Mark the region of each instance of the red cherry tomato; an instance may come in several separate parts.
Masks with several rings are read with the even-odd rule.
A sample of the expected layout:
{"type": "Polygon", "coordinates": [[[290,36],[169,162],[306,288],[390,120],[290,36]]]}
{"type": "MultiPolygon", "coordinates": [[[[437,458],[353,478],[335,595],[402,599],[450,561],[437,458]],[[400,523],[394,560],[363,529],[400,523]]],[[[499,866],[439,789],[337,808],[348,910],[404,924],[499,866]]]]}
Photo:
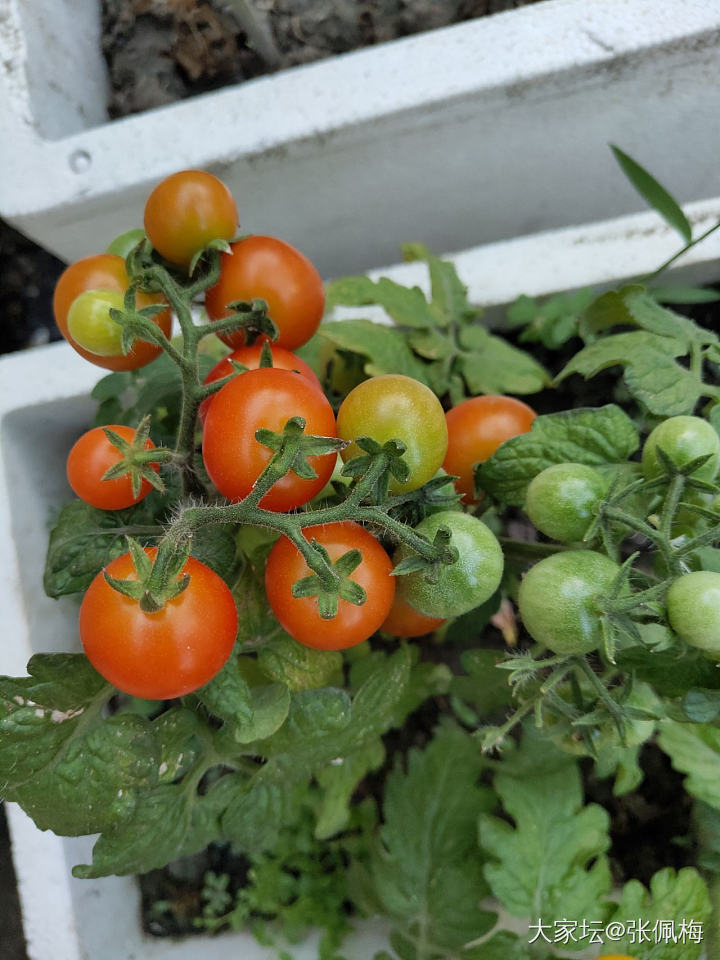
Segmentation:
{"type": "MultiPolygon", "coordinates": [[[[190,576],[188,587],[156,613],[145,613],[137,601],[118,592],[108,584],[102,571],[93,580],[83,599],[79,618],[80,636],[86,654],[97,671],[110,683],[132,696],[155,700],[169,699],[186,695],[207,683],[218,673],[232,652],[237,632],[237,612],[231,591],[220,577],[206,565],[190,557],[181,572],[190,576]]],[[[106,568],[108,575],[120,579],[137,579],[130,553],[114,559],[106,568]]],[[[153,560],[157,553],[156,548],[147,548],[146,552],[153,560]]]]}
{"type": "Polygon", "coordinates": [[[441,618],[433,618],[420,613],[410,606],[397,592],[393,604],[388,616],[380,628],[381,632],[394,636],[406,638],[424,636],[432,632],[446,621],[441,618]]]}
{"type": "MultiPolygon", "coordinates": [[[[133,495],[130,475],[108,480],[102,479],[106,471],[121,461],[122,455],[106,436],[104,428],[96,427],[85,433],[76,441],[69,454],[67,462],[67,474],[70,485],[79,498],[93,507],[105,510],[116,510],[128,508],[143,499],[152,489],[152,485],[143,479],[138,497],[133,495]]],[[[112,430],[129,443],[134,439],[136,430],[124,425],[110,425],[107,429],[112,430]]],[[[148,437],[144,449],[153,449],[155,445],[148,437]]],[[[157,465],[153,464],[153,469],[158,470],[157,465]]]]}
{"type": "Polygon", "coordinates": [[[503,442],[519,434],[528,432],[537,414],[527,405],[513,397],[488,395],[465,400],[446,413],[449,443],[443,467],[448,473],[460,477],[454,484],[466,503],[475,503],[473,465],[489,458],[503,442]]]}
{"type": "MultiPolygon", "coordinates": [[[[222,255],[220,279],[216,285],[207,291],[205,303],[210,320],[218,320],[229,315],[228,304],[237,301],[249,302],[256,298],[267,301],[270,316],[279,330],[277,345],[290,350],[295,349],[309,340],[318,328],[324,312],[324,292],[320,275],[311,262],[297,249],[277,238],[266,236],[252,236],[232,244],[232,253],[222,255]]],[[[229,346],[236,348],[245,345],[245,333],[241,331],[220,336],[229,346]]]]}
{"type": "MultiPolygon", "coordinates": [[[[99,254],[78,261],[70,265],[59,278],[54,293],[53,306],[55,321],[63,336],[81,356],[98,366],[115,371],[136,369],[146,365],[156,358],[161,351],[160,347],[138,340],[127,355],[102,356],[88,351],[75,342],[68,330],[68,316],[71,306],[78,296],[86,291],[112,291],[125,293],[130,283],[123,258],[112,254],[99,254]]],[[[138,292],[135,303],[138,308],[151,304],[164,302],[161,295],[138,292]]],[[[169,308],[152,319],[169,337],[171,328],[171,314],[169,308]]]]}
{"type": "MultiPolygon", "coordinates": [[[[211,370],[204,380],[205,384],[211,383],[230,375],[234,372],[232,365],[233,361],[246,367],[250,370],[260,368],[261,356],[263,344],[256,344],[239,348],[219,361],[211,370]]],[[[310,382],[322,389],[319,379],[308,364],[291,352],[273,344],[271,350],[273,368],[297,371],[310,382]]],[[[200,421],[204,423],[207,412],[214,397],[208,397],[202,403],[199,410],[200,421]]]]}
{"type": "Polygon", "coordinates": [[[350,576],[365,589],[367,596],[365,603],[358,606],[341,598],[338,603],[338,613],[333,619],[325,620],[319,615],[317,597],[292,597],[292,584],[312,573],[302,555],[291,541],[282,536],[273,547],[266,562],[265,583],[269,602],[273,612],[285,630],[301,643],[314,649],[336,650],[348,648],[365,640],[378,630],[390,612],[395,592],[395,579],[392,575],[392,562],[378,541],[359,524],[349,521],[304,529],[302,534],[309,540],[314,539],[324,546],[333,562],[353,548],[362,551],[362,561],[350,576]]]}
{"type": "Polygon", "coordinates": [[[154,188],[146,203],[144,217],[145,230],[154,248],[170,262],[187,267],[196,253],[204,249],[214,239],[232,240],[238,230],[238,215],[234,198],[224,183],[212,174],[198,170],[184,170],[169,176],[154,188]]]}
{"type": "MultiPolygon", "coordinates": [[[[227,383],[213,399],[207,414],[203,434],[203,459],[212,482],[228,500],[237,501],[247,496],[272,456],[272,451],[255,440],[255,432],[263,427],[279,433],[291,417],[303,417],[306,422],[305,433],[309,435],[336,437],[336,426],[333,411],[324,394],[299,373],[275,368],[263,368],[249,371],[227,383]]],[[[287,511],[305,503],[322,490],[330,477],[336,462],[336,453],[310,457],[309,461],[318,475],[315,479],[304,479],[291,472],[277,482],[261,500],[260,507],[277,511],[287,511]]]]}

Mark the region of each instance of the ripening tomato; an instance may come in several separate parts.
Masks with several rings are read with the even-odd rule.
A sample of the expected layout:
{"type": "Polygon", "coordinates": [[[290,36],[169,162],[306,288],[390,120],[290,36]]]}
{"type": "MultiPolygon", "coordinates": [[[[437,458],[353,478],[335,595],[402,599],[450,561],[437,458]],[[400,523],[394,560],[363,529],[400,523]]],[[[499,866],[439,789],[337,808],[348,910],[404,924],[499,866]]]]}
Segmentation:
{"type": "MultiPolygon", "coordinates": [[[[359,437],[366,436],[381,444],[393,439],[402,441],[406,448],[404,458],[409,470],[408,480],[402,482],[391,477],[389,487],[392,493],[408,492],[419,488],[435,475],[441,464],[447,448],[447,429],[442,406],[432,390],[415,379],[402,375],[391,374],[374,377],[361,383],[347,395],[338,412],[338,436],[347,441],[354,441],[359,437]]],[[[364,453],[355,442],[351,442],[340,453],[346,462],[364,453]]]]}
{"type": "Polygon", "coordinates": [[[447,454],[442,465],[446,472],[459,478],[454,484],[466,503],[476,503],[473,466],[488,459],[504,442],[513,437],[529,431],[536,415],[528,405],[512,397],[496,395],[483,395],[465,400],[447,412],[448,445],[447,454]]]}
{"type": "MultiPolygon", "coordinates": [[[[207,413],[203,434],[203,459],[212,482],[227,499],[237,502],[249,494],[259,476],[273,455],[271,450],[257,441],[255,434],[258,429],[264,428],[281,433],[286,422],[293,417],[302,417],[306,420],[305,434],[335,438],[336,426],[333,411],[324,394],[300,373],[276,368],[260,368],[246,373],[231,380],[214,397],[207,413]]],[[[324,455],[309,457],[309,462],[318,475],[315,479],[303,479],[291,471],[278,481],[262,499],[260,507],[277,511],[287,511],[305,503],[322,490],[332,473],[337,458],[335,452],[324,455]]]]}
{"type": "Polygon", "coordinates": [[[394,601],[390,612],[380,628],[381,632],[394,636],[407,638],[423,636],[433,632],[446,621],[442,618],[430,617],[420,613],[413,608],[396,592],[394,601]]]}
{"type": "MultiPolygon", "coordinates": [[[[81,356],[98,366],[115,371],[136,369],[144,366],[156,358],[161,351],[159,347],[144,341],[137,340],[128,354],[124,355],[120,352],[114,355],[101,356],[81,347],[73,338],[68,328],[69,312],[75,300],[86,291],[110,291],[124,294],[129,286],[129,280],[123,258],[112,254],[99,254],[74,262],[61,275],[55,287],[53,306],[55,320],[62,335],[81,356]]],[[[138,292],[135,301],[138,308],[152,304],[164,302],[161,295],[138,292]]],[[[171,329],[171,314],[169,309],[153,317],[154,321],[168,337],[171,329]]]]}
{"type": "MultiPolygon", "coordinates": [[[[218,283],[207,291],[205,303],[210,320],[218,320],[230,315],[229,304],[236,301],[249,302],[256,298],[266,301],[270,317],[278,328],[279,334],[275,343],[285,349],[294,350],[309,340],[318,328],[324,312],[324,292],[321,278],[315,267],[299,250],[279,239],[267,236],[250,236],[231,245],[231,253],[222,253],[220,277],[218,283]]],[[[233,333],[221,335],[221,339],[234,349],[245,345],[245,332],[240,330],[233,333]]]]}
{"type": "MultiPolygon", "coordinates": [[[[211,383],[230,375],[234,372],[232,362],[240,364],[251,370],[260,368],[263,343],[256,344],[239,348],[220,360],[211,370],[204,380],[205,384],[211,383]]],[[[271,350],[273,368],[296,371],[321,390],[320,381],[310,366],[301,359],[291,352],[273,344],[271,350]]],[[[208,409],[214,398],[209,396],[202,403],[199,410],[200,421],[204,422],[208,409]]]]}
{"type": "MultiPolygon", "coordinates": [[[[104,473],[123,459],[121,453],[108,438],[103,427],[96,427],[83,434],[72,447],[67,460],[67,474],[70,485],[79,498],[93,507],[105,510],[118,510],[128,508],[143,499],[153,488],[147,480],[142,480],[139,495],[133,496],[130,475],[108,480],[102,480],[104,473]]],[[[107,427],[129,443],[133,441],[136,431],[129,426],[113,424],[107,427]]],[[[155,444],[148,437],[144,449],[153,449],[155,444]]],[[[158,466],[153,463],[153,469],[158,470],[158,466]]]]}
{"type": "Polygon", "coordinates": [[[199,170],[184,170],[171,175],[159,183],[150,194],[146,203],[144,215],[145,230],[153,246],[164,258],[177,265],[188,266],[195,255],[215,239],[231,240],[238,230],[238,214],[233,196],[224,183],[212,174],[199,170]]]}
{"type": "Polygon", "coordinates": [[[308,541],[314,539],[326,549],[333,563],[350,550],[357,549],[362,553],[362,561],[350,575],[350,579],[361,585],[367,593],[365,603],[357,605],[339,598],[337,615],[331,619],[323,619],[319,613],[317,596],[294,598],[291,588],[295,582],[311,575],[311,571],[299,550],[288,538],[281,537],[272,548],[266,564],[265,583],[271,609],[284,629],[299,642],[315,649],[336,650],[348,648],[367,639],[378,630],[387,617],[392,605],[395,592],[395,579],[392,575],[392,562],[380,544],[370,533],[357,523],[348,521],[303,529],[303,534],[308,541]]]}
{"type": "MultiPolygon", "coordinates": [[[[83,599],[79,618],[80,636],[85,652],[93,666],[108,682],[132,696],[154,700],[161,700],[184,696],[209,682],[221,669],[231,654],[237,633],[237,612],[231,591],[221,578],[203,563],[190,556],[180,575],[188,574],[190,578],[187,588],[155,613],[145,613],[137,601],[120,593],[108,584],[102,571],[94,578],[83,599]]],[[[113,560],[105,569],[110,576],[119,579],[138,579],[131,556],[129,552],[113,560]]],[[[155,559],[157,548],[145,548],[149,558],[155,559]]]]}
{"type": "Polygon", "coordinates": [[[636,960],[636,958],[631,957],[628,955],[622,955],[614,954],[612,955],[604,955],[598,958],[598,960],[636,960]]]}

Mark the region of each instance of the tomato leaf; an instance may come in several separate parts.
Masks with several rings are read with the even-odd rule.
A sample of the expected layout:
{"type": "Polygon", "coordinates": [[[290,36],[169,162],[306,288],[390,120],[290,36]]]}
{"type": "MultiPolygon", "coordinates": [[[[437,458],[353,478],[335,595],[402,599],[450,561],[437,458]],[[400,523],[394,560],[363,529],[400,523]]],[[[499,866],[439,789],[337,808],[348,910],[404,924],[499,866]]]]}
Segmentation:
{"type": "Polygon", "coordinates": [[[327,685],[335,678],[340,676],[343,662],[341,652],[317,650],[303,646],[284,633],[269,640],[258,652],[258,663],[263,672],[270,678],[283,684],[293,691],[320,688],[327,685]]]}
{"type": "Polygon", "coordinates": [[[327,307],[330,311],[338,305],[353,307],[371,305],[379,305],[398,326],[421,328],[431,328],[436,324],[436,320],[421,289],[416,286],[409,288],[383,277],[376,282],[365,276],[352,276],[337,280],[329,284],[326,291],[327,307]]]}
{"type": "Polygon", "coordinates": [[[0,793],[4,799],[17,801],[42,829],[50,829],[61,835],[79,835],[103,830],[131,815],[139,792],[156,783],[160,752],[149,721],[128,713],[103,719],[101,709],[114,691],[80,653],[33,656],[28,665],[29,677],[17,678],[0,677],[0,793]]]}
{"type": "Polygon", "coordinates": [[[314,836],[321,841],[333,836],[346,828],[350,820],[350,801],[355,790],[362,779],[369,773],[381,767],[385,759],[385,750],[382,739],[378,738],[341,759],[339,763],[331,763],[318,772],[317,781],[324,791],[317,813],[317,822],[314,836]]]}
{"type": "Polygon", "coordinates": [[[649,892],[638,880],[631,880],[625,886],[617,909],[612,918],[612,923],[622,925],[627,931],[626,935],[612,944],[613,951],[631,951],[636,960],[697,960],[704,955],[705,940],[702,929],[710,922],[711,906],[706,883],[695,869],[689,867],[676,872],[669,868],[661,870],[651,878],[649,892]],[[695,936],[699,935],[702,942],[690,940],[687,925],[685,936],[681,934],[683,922],[696,924],[695,936]],[[674,931],[675,936],[656,937],[651,934],[656,925],[664,924],[666,930],[674,931]],[[632,920],[636,926],[640,918],[651,935],[645,939],[638,936],[637,927],[630,926],[632,920]]]}
{"type": "Polygon", "coordinates": [[[616,146],[611,144],[611,149],[623,172],[640,196],[688,243],[692,240],[692,229],[690,223],[677,202],[665,188],[643,167],[627,154],[616,146]]]}
{"type": "Polygon", "coordinates": [[[479,486],[503,502],[520,506],[524,504],[526,489],[531,480],[546,467],[559,463],[572,462],[596,466],[623,464],[639,448],[639,435],[634,423],[619,407],[611,404],[600,408],[585,408],[540,416],[534,421],[530,432],[514,437],[502,445],[477,471],[479,486]]]}
{"type": "Polygon", "coordinates": [[[427,948],[423,956],[457,956],[465,944],[488,933],[495,924],[496,915],[481,909],[480,902],[489,892],[482,875],[482,861],[476,840],[476,822],[479,814],[494,807],[495,799],[491,791],[477,783],[484,762],[471,737],[457,728],[449,726],[440,729],[425,751],[411,750],[407,758],[407,771],[397,762],[386,782],[380,843],[370,863],[370,874],[383,910],[399,927],[399,935],[415,943],[420,934],[427,948]]]}
{"type": "Polygon", "coordinates": [[[45,592],[52,598],[84,592],[97,574],[109,562],[127,551],[127,535],[133,536],[145,542],[159,537],[162,531],[156,520],[152,507],[154,500],[152,493],[148,498],[129,510],[117,511],[100,511],[77,499],[62,509],[50,534],[43,581],[45,592]]]}
{"type": "Polygon", "coordinates": [[[221,671],[206,685],[195,694],[214,715],[228,724],[234,740],[239,743],[246,743],[267,738],[281,727],[287,718],[290,704],[290,694],[288,688],[280,683],[250,687],[242,675],[237,658],[232,657],[221,671]]]}
{"type": "Polygon", "coordinates": [[[402,332],[391,327],[379,324],[366,319],[350,319],[322,324],[317,335],[330,341],[340,349],[359,354],[366,358],[365,369],[369,376],[393,373],[409,376],[427,385],[431,385],[431,377],[428,366],[416,357],[409,348],[402,332]]]}
{"type": "Polygon", "coordinates": [[[513,346],[503,339],[490,333],[482,327],[477,325],[463,328],[459,340],[467,351],[460,355],[458,365],[466,384],[470,395],[484,394],[529,394],[538,392],[551,383],[551,377],[545,368],[528,353],[513,346]]]}
{"type": "Polygon", "coordinates": [[[580,771],[577,761],[559,750],[527,729],[519,753],[506,756],[494,778],[494,786],[512,823],[484,814],[480,818],[480,844],[492,859],[485,867],[485,875],[495,895],[511,914],[551,924],[559,917],[579,922],[589,917],[600,919],[608,912],[603,902],[612,887],[606,852],[610,846],[608,813],[596,804],[584,806],[580,771]]]}
{"type": "Polygon", "coordinates": [[[720,807],[720,728],[706,724],[686,724],[668,720],[661,723],[658,744],[670,757],[674,768],[687,775],[684,786],[688,792],[698,799],[719,810],[720,807]]]}
{"type": "Polygon", "coordinates": [[[191,550],[191,555],[209,567],[232,586],[237,576],[238,570],[238,560],[236,543],[235,539],[236,529],[232,524],[212,524],[200,528],[193,534],[191,550]]]}

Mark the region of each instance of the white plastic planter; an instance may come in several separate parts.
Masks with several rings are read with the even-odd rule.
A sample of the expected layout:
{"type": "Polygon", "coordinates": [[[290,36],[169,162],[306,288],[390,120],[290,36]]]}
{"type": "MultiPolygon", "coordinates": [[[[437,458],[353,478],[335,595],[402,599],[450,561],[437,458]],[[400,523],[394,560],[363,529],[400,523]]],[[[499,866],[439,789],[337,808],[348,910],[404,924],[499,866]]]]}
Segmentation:
{"type": "Polygon", "coordinates": [[[295,69],[109,124],[106,117],[107,76],[99,48],[99,4],[80,0],[0,0],[0,214],[47,248],[69,260],[104,248],[112,236],[135,225],[150,185],[182,167],[204,167],[221,174],[237,196],[244,231],[277,234],[300,246],[328,277],[393,262],[403,241],[422,240],[436,250],[458,249],[640,210],[641,203],[617,171],[606,144],[613,140],[650,167],[685,202],[719,193],[720,116],[720,5],[706,0],[685,0],[681,5],[649,0],[553,0],[295,69]]]}
{"type": "MultiPolygon", "coordinates": [[[[103,372],[81,360],[68,346],[56,344],[0,358],[0,599],[6,640],[0,647],[0,674],[23,675],[28,657],[35,652],[77,649],[76,605],[71,601],[53,601],[44,597],[41,581],[50,513],[72,496],[64,476],[64,462],[71,443],[85,429],[93,408],[88,393],[103,372]]],[[[139,891],[132,877],[78,882],[69,874],[74,863],[90,861],[90,839],[61,839],[38,830],[16,805],[7,805],[30,960],[195,960],[199,955],[208,960],[274,960],[277,953],[260,948],[248,934],[230,934],[215,938],[194,938],[179,943],[142,938],[139,928],[139,891]]],[[[490,306],[506,303],[521,293],[542,295],[586,285],[598,285],[651,271],[678,247],[678,241],[654,214],[643,214],[584,227],[547,233],[465,251],[454,258],[474,301],[490,306]]],[[[720,273],[720,236],[715,235],[684,257],[682,276],[697,281],[717,280],[720,273]]],[[[365,960],[384,944],[384,929],[365,924],[342,952],[351,960],[365,960]]],[[[720,198],[687,208],[698,232],[720,219],[720,198]]],[[[381,272],[401,282],[426,285],[425,271],[419,264],[405,264],[381,272]]],[[[314,938],[292,951],[296,960],[313,960],[317,955],[314,938]]]]}

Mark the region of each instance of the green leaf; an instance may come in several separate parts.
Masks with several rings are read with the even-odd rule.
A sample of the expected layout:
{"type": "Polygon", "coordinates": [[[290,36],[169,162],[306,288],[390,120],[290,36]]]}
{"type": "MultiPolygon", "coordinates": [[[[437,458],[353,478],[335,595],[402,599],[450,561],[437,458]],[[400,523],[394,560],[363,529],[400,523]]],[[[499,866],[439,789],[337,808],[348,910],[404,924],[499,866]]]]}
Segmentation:
{"type": "Polygon", "coordinates": [[[639,434],[632,420],[616,405],[608,405],[600,408],[584,408],[536,417],[529,433],[522,434],[507,441],[481,467],[478,472],[480,486],[505,503],[523,506],[528,483],[544,469],[556,463],[573,462],[596,466],[623,464],[639,448],[639,434]]]}
{"type": "Polygon", "coordinates": [[[684,305],[717,302],[720,298],[720,291],[709,287],[695,287],[676,284],[667,286],[655,285],[648,289],[648,293],[659,303],[680,304],[684,305]]]}
{"type": "Polygon", "coordinates": [[[601,295],[588,307],[582,320],[581,330],[586,337],[617,326],[634,326],[653,334],[679,341],[687,347],[694,342],[705,341],[714,339],[714,335],[700,327],[688,318],[662,307],[647,289],[639,284],[629,284],[618,290],[611,290],[601,295]]]}
{"type": "Polygon", "coordinates": [[[720,728],[706,724],[682,724],[669,719],[660,723],[659,745],[669,756],[675,769],[687,775],[685,782],[685,789],[695,797],[713,807],[720,810],[720,728]]]}
{"type": "Polygon", "coordinates": [[[101,831],[131,815],[138,793],[156,782],[161,757],[149,722],[133,714],[123,714],[103,720],[101,710],[114,691],[81,654],[35,655],[27,665],[30,676],[21,678],[0,677],[0,794],[4,799],[17,801],[42,829],[50,829],[62,835],[78,835],[101,831]]]}
{"type": "Polygon", "coordinates": [[[699,960],[707,941],[703,938],[703,943],[691,942],[686,933],[684,938],[681,933],[683,921],[688,924],[692,921],[700,925],[700,934],[710,920],[711,913],[710,900],[705,882],[694,868],[686,868],[677,872],[668,868],[660,871],[652,877],[649,892],[638,880],[632,880],[625,885],[620,903],[611,923],[624,924],[628,928],[632,920],[635,931],[640,920],[645,926],[651,942],[639,942],[644,938],[634,937],[628,930],[628,935],[612,944],[612,950],[631,951],[636,960],[699,960]],[[677,942],[669,936],[656,938],[654,925],[664,923],[678,938],[677,942]]]}
{"type": "Polygon", "coordinates": [[[508,393],[525,395],[537,392],[550,384],[551,379],[546,369],[529,354],[513,346],[503,339],[491,334],[481,326],[475,326],[463,328],[460,334],[461,345],[469,351],[462,354],[457,362],[471,394],[503,394],[508,393]]]}
{"type": "Polygon", "coordinates": [[[365,276],[355,276],[339,279],[329,284],[326,291],[328,309],[332,310],[337,305],[351,306],[380,305],[398,326],[418,328],[431,328],[435,326],[435,318],[420,287],[405,287],[387,278],[381,278],[376,282],[365,276]]]}
{"type": "Polygon", "coordinates": [[[626,176],[635,189],[640,195],[688,244],[692,238],[692,229],[690,223],[675,199],[670,194],[649,172],[617,146],[611,145],[614,156],[626,176]]]}
{"type": "Polygon", "coordinates": [[[632,395],[646,406],[649,411],[658,416],[668,417],[692,413],[704,391],[704,387],[697,375],[680,365],[664,354],[651,350],[646,354],[627,365],[624,379],[632,395]]]}
{"type": "MultiPolygon", "coordinates": [[[[225,778],[220,782],[229,801],[222,816],[222,831],[224,836],[246,852],[258,852],[272,848],[277,842],[281,829],[297,820],[299,806],[305,795],[305,785],[301,781],[285,785],[264,782],[257,776],[249,787],[241,782],[240,778],[225,778]]],[[[221,795],[217,793],[212,797],[217,803],[221,795]]]]}
{"type": "Polygon", "coordinates": [[[98,510],[76,499],[62,509],[50,535],[43,582],[46,594],[52,598],[84,592],[97,574],[108,562],[127,551],[126,535],[135,536],[145,541],[159,537],[162,532],[145,501],[126,511],[106,511],[98,510]]]}
{"type": "Polygon", "coordinates": [[[320,688],[327,685],[341,673],[343,661],[341,652],[317,650],[303,646],[286,634],[282,634],[269,640],[258,652],[258,664],[265,674],[272,679],[284,684],[292,691],[320,688]]]}
{"type": "Polygon", "coordinates": [[[216,811],[210,802],[182,784],[164,784],[138,798],[132,815],[101,836],[94,845],[91,865],[79,865],[73,868],[73,875],[82,879],[144,872],[164,866],[172,860],[198,852],[218,836],[219,828],[216,811]]]}
{"type": "Polygon", "coordinates": [[[687,354],[687,348],[678,340],[644,331],[635,331],[612,335],[596,341],[585,347],[574,356],[557,377],[558,383],[574,373],[580,374],[587,379],[596,375],[605,369],[618,365],[630,366],[650,352],[655,358],[673,358],[687,354]]]}
{"type": "Polygon", "coordinates": [[[466,650],[461,657],[461,664],[467,675],[454,676],[451,685],[451,693],[476,707],[482,717],[489,716],[509,707],[512,701],[512,693],[506,672],[497,668],[497,664],[504,659],[503,652],[485,649],[466,650]]]}
{"type": "Polygon", "coordinates": [[[595,293],[589,287],[570,294],[558,294],[540,303],[533,298],[522,295],[507,310],[508,323],[512,327],[524,327],[520,337],[523,342],[541,342],[549,349],[558,349],[577,334],[579,321],[588,306],[595,297],[595,293]]]}
{"type": "Polygon", "coordinates": [[[369,866],[377,894],[388,916],[398,924],[402,935],[425,944],[424,957],[447,957],[451,951],[459,951],[465,944],[486,934],[494,925],[495,915],[482,910],[479,903],[488,893],[482,877],[482,863],[476,843],[475,824],[479,813],[495,806],[492,791],[478,785],[483,760],[471,737],[458,729],[449,726],[440,729],[424,751],[411,750],[407,759],[407,773],[398,764],[387,779],[383,809],[384,824],[380,831],[380,843],[369,866]]]}
{"type": "Polygon", "coordinates": [[[324,323],[318,331],[318,335],[332,342],[337,348],[359,354],[366,358],[365,369],[369,376],[373,376],[391,373],[407,375],[429,386],[432,385],[428,366],[416,357],[407,344],[403,333],[399,330],[364,319],[347,320],[324,323]]]}
{"type": "MultiPolygon", "coordinates": [[[[651,684],[660,695],[670,698],[683,697],[687,691],[696,687],[716,689],[720,687],[720,670],[700,652],[684,646],[677,645],[667,649],[652,650],[644,646],[632,647],[618,653],[618,665],[623,672],[636,675],[637,679],[651,684]]],[[[652,624],[658,629],[653,631],[659,638],[664,638],[663,628],[659,625],[652,624]]],[[[643,630],[643,638],[647,642],[647,626],[643,630]]],[[[668,640],[672,636],[666,631],[668,640]]]]}
{"type": "Polygon", "coordinates": [[[559,917],[579,921],[587,918],[600,919],[605,914],[604,899],[611,889],[610,871],[605,854],[609,847],[609,817],[604,809],[594,804],[584,806],[580,772],[577,762],[527,730],[519,754],[503,759],[493,784],[513,825],[485,814],[480,817],[480,844],[494,860],[485,867],[485,874],[494,894],[511,914],[551,923],[559,917]]]}
{"type": "Polygon", "coordinates": [[[336,762],[324,767],[317,775],[317,781],[323,789],[323,795],[317,812],[316,839],[323,840],[333,836],[346,828],[350,820],[350,803],[352,795],[360,782],[367,774],[381,767],[385,759],[385,750],[382,740],[378,738],[336,762]]]}
{"type": "Polygon", "coordinates": [[[238,660],[232,657],[218,675],[195,694],[213,714],[229,724],[235,741],[239,743],[248,743],[269,737],[281,727],[288,716],[290,705],[290,692],[284,684],[278,683],[249,687],[241,672],[238,660]]]}
{"type": "Polygon", "coordinates": [[[233,524],[210,524],[197,530],[193,535],[192,542],[191,555],[209,567],[230,585],[234,583],[238,570],[238,563],[236,543],[235,539],[236,531],[233,524]]]}

